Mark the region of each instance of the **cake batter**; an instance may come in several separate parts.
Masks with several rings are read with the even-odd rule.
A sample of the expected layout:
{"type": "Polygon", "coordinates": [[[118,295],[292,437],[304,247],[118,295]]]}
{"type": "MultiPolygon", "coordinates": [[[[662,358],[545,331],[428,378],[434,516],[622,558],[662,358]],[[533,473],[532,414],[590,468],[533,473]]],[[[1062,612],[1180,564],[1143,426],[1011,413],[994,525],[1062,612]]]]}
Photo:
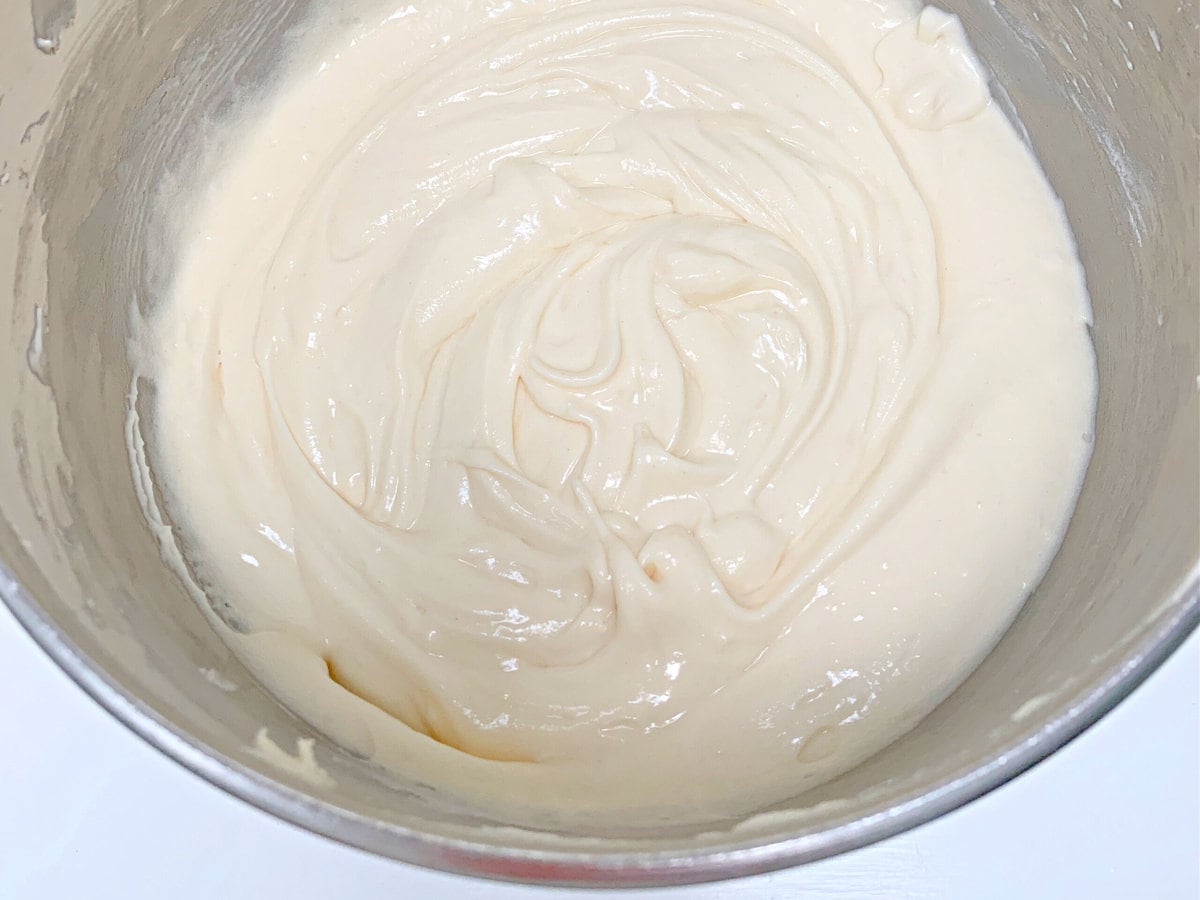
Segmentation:
{"type": "Polygon", "coordinates": [[[150,326],[138,369],[155,384],[155,425],[145,442],[185,575],[205,595],[232,647],[278,697],[350,750],[512,821],[714,821],[790,797],[851,767],[911,728],[969,673],[1005,629],[1057,550],[1087,462],[1095,392],[1088,300],[1066,220],[1035,159],[989,96],[987,81],[955,17],[901,0],[682,2],[441,0],[379,7],[352,24],[325,28],[295,59],[271,101],[246,118],[194,209],[171,298],[150,326]]]}

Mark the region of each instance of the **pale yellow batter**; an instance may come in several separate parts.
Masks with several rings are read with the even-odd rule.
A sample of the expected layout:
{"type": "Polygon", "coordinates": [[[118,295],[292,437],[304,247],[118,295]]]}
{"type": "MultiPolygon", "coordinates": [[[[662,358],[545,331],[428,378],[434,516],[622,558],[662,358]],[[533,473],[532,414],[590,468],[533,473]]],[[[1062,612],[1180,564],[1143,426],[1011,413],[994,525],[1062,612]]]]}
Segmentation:
{"type": "Polygon", "coordinates": [[[593,822],[715,819],[785,798],[842,772],[908,730],[967,675],[1009,622],[1057,549],[1088,455],[1095,386],[1087,298],[1063,212],[1031,155],[997,107],[955,18],[899,0],[717,0],[636,4],[620,0],[422,0],[384,7],[313,39],[266,110],[247,122],[191,219],[172,301],[153,323],[142,368],[158,389],[150,459],[190,577],[221,613],[231,646],[284,701],[351,750],[487,808],[593,822]]]}

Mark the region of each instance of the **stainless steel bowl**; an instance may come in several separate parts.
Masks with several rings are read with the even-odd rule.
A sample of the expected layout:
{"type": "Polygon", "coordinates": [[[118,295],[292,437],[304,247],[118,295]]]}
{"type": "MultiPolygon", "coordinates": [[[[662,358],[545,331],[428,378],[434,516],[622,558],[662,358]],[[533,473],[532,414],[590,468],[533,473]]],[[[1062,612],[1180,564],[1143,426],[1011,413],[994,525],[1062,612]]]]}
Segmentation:
{"type": "MultiPolygon", "coordinates": [[[[130,303],[149,308],[163,295],[171,264],[170,203],[204,181],[201,149],[219,141],[228,110],[265,93],[287,45],[311,12],[305,0],[81,0],[72,25],[75,0],[33,0],[32,10],[9,3],[0,20],[0,285],[14,285],[0,352],[0,395],[10,430],[0,444],[0,594],[37,641],[79,684],[133,730],[212,783],[303,827],[381,854],[437,868],[502,878],[613,885],[681,883],[752,873],[817,859],[878,840],[952,810],[1021,772],[1077,735],[1127,695],[1197,625],[1200,473],[1198,154],[1198,22],[1196,2],[1141,0],[1135,3],[950,0],[995,78],[997,95],[1024,129],[1065,204],[1079,242],[1095,309],[1100,393],[1094,457],[1064,545],[1046,578],[996,649],[960,689],[906,737],[836,781],[777,807],[790,812],[706,829],[544,834],[513,829],[440,799],[435,788],[404,783],[322,739],[265,693],[231,655],[158,556],[166,525],[147,525],[131,471],[125,431],[144,410],[148,385],[132,382],[125,347],[130,303]],[[309,737],[333,784],[315,785],[254,743],[261,730],[288,752],[309,737]]],[[[353,3],[322,3],[323,17],[353,15],[353,3]]]]}

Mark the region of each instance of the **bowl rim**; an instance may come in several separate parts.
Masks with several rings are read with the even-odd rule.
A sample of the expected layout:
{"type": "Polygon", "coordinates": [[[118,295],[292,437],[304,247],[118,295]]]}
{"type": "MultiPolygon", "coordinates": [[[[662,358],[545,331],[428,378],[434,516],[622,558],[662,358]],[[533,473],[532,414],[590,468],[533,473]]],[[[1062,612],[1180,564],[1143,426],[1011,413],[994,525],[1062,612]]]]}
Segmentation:
{"type": "Polygon", "coordinates": [[[1066,707],[1031,733],[996,751],[985,763],[908,794],[866,815],[841,819],[819,830],[766,841],[752,839],[698,850],[598,851],[533,850],[437,835],[371,819],[299,791],[223,755],[175,725],[125,690],[72,641],[0,560],[0,596],[19,624],[72,681],[122,724],[173,761],[223,791],[288,823],[357,849],[434,870],[497,880],[564,886],[607,887],[646,887],[694,884],[759,874],[815,861],[867,846],[947,814],[1007,783],[1079,736],[1126,698],[1181,645],[1200,623],[1200,561],[1187,573],[1154,624],[1136,644],[1130,645],[1100,678],[1078,692],[1066,707]]]}

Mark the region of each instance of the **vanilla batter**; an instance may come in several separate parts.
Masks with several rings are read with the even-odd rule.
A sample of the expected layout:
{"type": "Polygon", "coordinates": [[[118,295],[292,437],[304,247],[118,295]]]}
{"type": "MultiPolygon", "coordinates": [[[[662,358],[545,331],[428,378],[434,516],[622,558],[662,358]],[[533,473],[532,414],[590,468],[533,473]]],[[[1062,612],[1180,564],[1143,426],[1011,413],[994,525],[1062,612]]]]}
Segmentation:
{"type": "Polygon", "coordinates": [[[350,750],[516,821],[716,820],[786,798],[850,768],[909,729],[964,678],[999,637],[1056,552],[1088,458],[1095,389],[1087,297],[1064,215],[1035,160],[989,97],[986,80],[954,17],[900,0],[716,0],[633,5],[624,0],[419,0],[319,34],[265,109],[249,120],[188,222],[192,239],[139,366],[156,387],[150,459],[189,579],[206,595],[234,649],[284,701],[350,750]]]}

